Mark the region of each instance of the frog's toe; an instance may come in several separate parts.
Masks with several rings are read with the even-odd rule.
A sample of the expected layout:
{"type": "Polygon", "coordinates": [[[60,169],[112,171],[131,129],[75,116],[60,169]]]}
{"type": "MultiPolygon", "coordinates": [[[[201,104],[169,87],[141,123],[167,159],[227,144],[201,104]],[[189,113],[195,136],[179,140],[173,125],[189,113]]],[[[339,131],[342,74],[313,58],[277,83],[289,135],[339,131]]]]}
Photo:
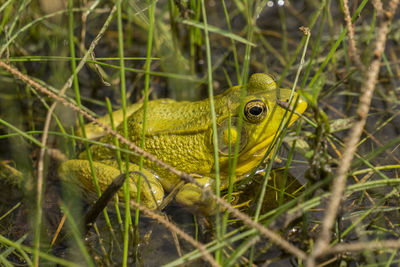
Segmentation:
{"type": "Polygon", "coordinates": [[[185,184],[176,196],[176,200],[177,202],[186,206],[194,206],[201,200],[202,192],[201,188],[193,184],[185,184]]]}
{"type": "MultiPolygon", "coordinates": [[[[164,191],[162,186],[159,181],[152,176],[152,174],[148,174],[148,176],[144,176],[141,183],[141,197],[140,199],[142,204],[149,208],[153,210],[158,208],[161,204],[163,200],[164,195],[164,191]]],[[[131,181],[130,185],[132,188],[130,189],[136,190],[137,186],[137,175],[132,176],[131,174],[131,181]],[[131,186],[134,185],[134,187],[131,186]]]]}
{"type": "Polygon", "coordinates": [[[200,212],[207,215],[210,215],[214,213],[216,204],[214,200],[206,195],[201,188],[194,184],[186,183],[178,193],[175,198],[178,203],[190,209],[191,212],[200,212]]]}

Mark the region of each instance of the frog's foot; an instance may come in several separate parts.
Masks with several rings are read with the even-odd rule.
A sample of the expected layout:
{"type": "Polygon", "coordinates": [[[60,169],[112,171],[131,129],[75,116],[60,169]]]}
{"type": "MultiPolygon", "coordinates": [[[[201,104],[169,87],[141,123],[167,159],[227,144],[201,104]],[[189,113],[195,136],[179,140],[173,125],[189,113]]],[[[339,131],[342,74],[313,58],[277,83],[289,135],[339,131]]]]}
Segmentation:
{"type": "Polygon", "coordinates": [[[168,206],[170,202],[174,200],[176,196],[183,186],[184,186],[185,182],[183,180],[176,184],[170,193],[167,195],[157,209],[162,210],[167,206],[168,206]]]}
{"type": "MultiPolygon", "coordinates": [[[[63,180],[68,182],[72,181],[78,184],[90,196],[96,195],[96,187],[93,180],[89,162],[88,160],[68,160],[60,165],[58,172],[60,176],[63,180]]],[[[141,172],[142,176],[141,183],[141,203],[150,209],[156,209],[161,204],[164,194],[162,186],[155,175],[144,168],[141,172]]],[[[116,161],[110,160],[105,160],[92,163],[96,174],[100,191],[103,192],[114,179],[121,174],[116,161]]],[[[130,198],[135,200],[137,195],[137,185],[140,173],[138,175],[139,167],[134,164],[129,164],[130,180],[129,186],[130,198]]],[[[122,189],[118,191],[119,197],[123,197],[123,191],[122,189]]],[[[124,165],[121,170],[125,170],[124,165]]]]}
{"type": "MultiPolygon", "coordinates": [[[[243,207],[250,207],[250,204],[253,200],[253,198],[250,199],[246,201],[239,203],[241,194],[244,192],[242,191],[238,191],[236,192],[232,192],[231,196],[231,200],[230,202],[233,207],[237,209],[243,207]]],[[[223,196],[223,199],[227,201],[228,201],[228,194],[227,194],[223,196]]]]}
{"type": "MultiPolygon", "coordinates": [[[[202,188],[195,184],[191,183],[185,183],[175,197],[176,201],[180,204],[184,206],[189,208],[192,212],[195,211],[199,211],[204,214],[209,215],[215,213],[215,209],[216,205],[215,200],[207,195],[202,188]]],[[[194,180],[205,188],[211,190],[215,187],[213,179],[208,177],[199,178],[194,180]]]]}

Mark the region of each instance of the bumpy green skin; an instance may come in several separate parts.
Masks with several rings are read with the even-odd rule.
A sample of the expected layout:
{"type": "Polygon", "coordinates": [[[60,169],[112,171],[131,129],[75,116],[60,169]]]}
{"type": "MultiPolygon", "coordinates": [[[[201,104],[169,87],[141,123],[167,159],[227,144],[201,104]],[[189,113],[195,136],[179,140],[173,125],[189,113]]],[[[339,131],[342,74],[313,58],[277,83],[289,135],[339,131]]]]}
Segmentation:
{"type": "MultiPolygon", "coordinates": [[[[146,115],[146,126],[145,149],[159,159],[186,173],[194,174],[199,177],[198,181],[202,184],[208,186],[214,186],[214,146],[212,142],[212,126],[209,100],[190,102],[185,101],[179,102],[168,99],[160,99],[148,102],[148,111],[146,115]]],[[[267,150],[286,110],[276,104],[276,85],[272,78],[265,74],[253,74],[249,80],[245,102],[256,100],[262,101],[267,108],[264,120],[255,123],[243,116],[242,142],[236,170],[237,179],[242,178],[258,164],[267,150]]],[[[143,203],[154,210],[161,202],[165,191],[170,192],[180,180],[177,176],[167,171],[151,161],[145,160],[146,169],[152,171],[145,174],[151,183],[153,196],[142,196],[143,203]]],[[[214,98],[216,111],[219,136],[227,129],[227,120],[230,114],[233,122],[239,115],[240,102],[241,86],[235,86],[214,98]]],[[[102,191],[120,172],[115,162],[116,154],[114,150],[98,145],[93,145],[90,149],[93,158],[97,165],[96,170],[102,191]]],[[[65,179],[73,179],[78,180],[86,191],[95,191],[85,153],[81,153],[78,160],[71,160],[62,164],[59,170],[59,175],[65,179]]],[[[185,206],[197,208],[206,213],[212,213],[211,202],[203,197],[200,189],[192,184],[185,184],[176,197],[177,202],[185,206]]],[[[143,109],[135,107],[135,111],[128,117],[128,136],[134,143],[139,144],[142,135],[143,115],[143,109]]],[[[220,166],[223,187],[227,185],[228,165],[227,145],[221,137],[219,142],[220,166]]],[[[296,111],[302,114],[308,105],[301,99],[297,104],[296,111]]],[[[286,89],[280,89],[280,98],[283,102],[289,98],[290,91],[286,89]]],[[[108,134],[99,141],[107,143],[113,143],[113,137],[108,134]]],[[[132,197],[136,196],[135,180],[138,178],[132,177],[132,197]]],[[[137,168],[134,163],[138,161],[138,157],[131,156],[132,168],[137,168]]],[[[293,114],[290,124],[294,122],[298,117],[293,114]]],[[[123,126],[119,125],[118,131],[123,132],[123,126]]]]}

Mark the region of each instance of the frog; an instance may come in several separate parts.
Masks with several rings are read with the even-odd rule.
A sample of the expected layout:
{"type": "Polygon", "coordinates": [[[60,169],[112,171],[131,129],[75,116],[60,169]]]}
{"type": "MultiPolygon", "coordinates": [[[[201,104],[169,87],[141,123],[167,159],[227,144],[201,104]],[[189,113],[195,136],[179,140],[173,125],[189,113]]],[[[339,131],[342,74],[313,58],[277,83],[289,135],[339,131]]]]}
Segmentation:
{"type": "MultiPolygon", "coordinates": [[[[203,187],[215,191],[215,175],[214,140],[217,138],[221,191],[229,186],[229,168],[236,142],[238,142],[237,164],[235,170],[234,182],[240,181],[249,175],[256,166],[263,160],[285,116],[289,126],[295,122],[307,108],[307,102],[289,89],[278,88],[273,78],[266,73],[255,73],[250,77],[245,89],[246,94],[241,105],[242,85],[233,86],[222,93],[213,97],[217,132],[214,139],[210,103],[210,99],[195,101],[177,101],[170,99],[159,99],[148,101],[145,125],[144,150],[150,153],[160,160],[181,171],[191,175],[197,183],[182,182],[179,176],[148,159],[143,160],[143,169],[139,172],[139,155],[130,155],[118,165],[116,149],[101,144],[114,144],[114,137],[99,130],[92,124],[86,125],[90,137],[100,137],[100,144],[94,144],[89,147],[100,190],[104,191],[114,178],[129,170],[129,190],[131,199],[137,198],[139,174],[143,178],[140,184],[140,203],[152,210],[158,209],[162,203],[166,194],[175,190],[175,200],[178,204],[195,212],[199,211],[204,214],[213,214],[215,205],[204,193],[203,187]],[[288,104],[289,99],[297,99],[297,103],[288,104]]],[[[96,191],[88,158],[88,154],[84,151],[76,158],[62,162],[57,172],[63,180],[76,182],[88,194],[92,194],[96,191]]],[[[144,107],[140,104],[135,104],[128,109],[127,120],[127,133],[128,139],[139,146],[142,138],[143,115],[144,107]]],[[[123,134],[124,128],[121,110],[114,112],[118,132],[123,134]]],[[[117,194],[123,195],[122,188],[117,194]]]]}

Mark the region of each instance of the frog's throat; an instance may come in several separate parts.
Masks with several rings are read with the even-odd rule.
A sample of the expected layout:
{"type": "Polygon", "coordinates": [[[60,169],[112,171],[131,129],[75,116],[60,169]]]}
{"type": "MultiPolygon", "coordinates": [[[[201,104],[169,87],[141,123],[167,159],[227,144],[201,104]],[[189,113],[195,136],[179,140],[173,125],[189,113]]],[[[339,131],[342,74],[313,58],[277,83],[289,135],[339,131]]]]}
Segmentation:
{"type": "MultiPolygon", "coordinates": [[[[240,167],[239,165],[236,169],[236,175],[238,176],[246,174],[252,171],[254,167],[255,167],[259,164],[267,150],[270,149],[271,144],[274,139],[275,135],[275,132],[274,134],[266,138],[261,142],[254,146],[249,150],[240,155],[239,156],[238,162],[240,162],[240,167]]],[[[289,122],[288,127],[295,122],[298,118],[298,116],[294,114],[289,122]]],[[[267,158],[270,156],[268,154],[267,158]]]]}
{"type": "Polygon", "coordinates": [[[239,176],[246,174],[252,171],[254,167],[258,165],[260,161],[263,157],[265,153],[268,149],[275,135],[271,135],[273,136],[268,137],[258,144],[247,151],[240,155],[239,156],[238,162],[240,162],[240,167],[239,165],[236,169],[236,175],[239,176]]]}

